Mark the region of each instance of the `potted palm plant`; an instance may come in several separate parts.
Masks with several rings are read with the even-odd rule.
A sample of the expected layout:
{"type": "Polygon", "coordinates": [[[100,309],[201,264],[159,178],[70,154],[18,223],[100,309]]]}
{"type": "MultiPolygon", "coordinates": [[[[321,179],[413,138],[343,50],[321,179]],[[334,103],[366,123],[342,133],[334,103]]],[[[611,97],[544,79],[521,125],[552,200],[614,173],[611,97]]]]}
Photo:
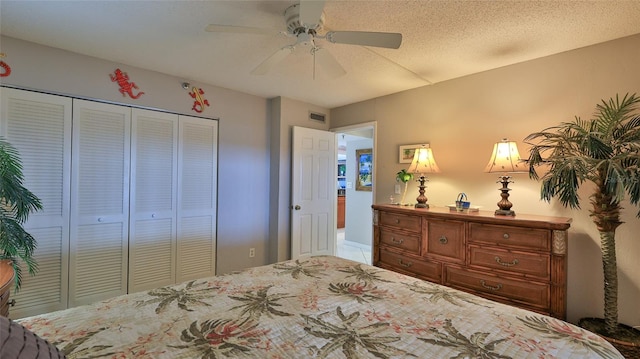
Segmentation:
{"type": "MultiPolygon", "coordinates": [[[[597,228],[600,238],[604,279],[604,318],[584,318],[580,320],[580,325],[603,336],[628,343],[640,348],[640,331],[618,322],[618,289],[615,230],[624,223],[620,219],[622,201],[628,196],[630,203],[638,208],[640,200],[640,109],[640,97],[627,94],[621,99],[617,96],[597,105],[592,120],[583,120],[577,117],[571,122],[566,122],[529,135],[525,138],[525,142],[532,146],[527,161],[530,166],[530,177],[541,181],[541,198],[549,202],[555,196],[563,206],[575,209],[580,209],[578,189],[583,183],[590,182],[594,185],[590,200],[591,208],[590,215],[597,228]],[[546,172],[540,178],[536,170],[542,166],[546,172]]],[[[636,215],[640,217],[640,210],[636,215]]]]}
{"type": "Polygon", "coordinates": [[[404,188],[400,204],[402,205],[406,204],[404,203],[405,197],[407,192],[408,182],[413,179],[413,174],[408,172],[404,169],[400,170],[402,171],[397,172],[396,177],[396,181],[404,183],[404,188]]]}
{"type": "Polygon", "coordinates": [[[33,275],[37,272],[37,264],[33,256],[36,245],[36,239],[24,230],[23,225],[31,212],[43,209],[39,198],[23,186],[22,164],[17,150],[5,140],[0,137],[0,261],[11,261],[15,274],[15,289],[19,289],[22,283],[22,273],[20,261],[25,264],[29,273],[33,275]]]}

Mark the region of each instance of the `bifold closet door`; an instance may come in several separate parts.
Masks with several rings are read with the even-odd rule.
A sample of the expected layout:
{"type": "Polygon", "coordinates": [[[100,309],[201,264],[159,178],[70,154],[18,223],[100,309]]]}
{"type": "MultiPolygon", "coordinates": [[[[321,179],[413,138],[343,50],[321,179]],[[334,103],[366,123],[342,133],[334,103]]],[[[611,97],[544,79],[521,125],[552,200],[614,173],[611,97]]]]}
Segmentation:
{"type": "Polygon", "coordinates": [[[131,157],[130,225],[129,232],[129,292],[146,290],[175,283],[176,261],[176,240],[177,230],[176,225],[177,207],[177,167],[178,115],[138,109],[132,109],[131,157]]]}
{"type": "Polygon", "coordinates": [[[10,310],[12,318],[18,318],[66,308],[68,296],[69,199],[70,195],[71,138],[72,102],[71,98],[0,87],[1,101],[0,134],[19,151],[23,166],[24,186],[39,197],[43,206],[42,210],[31,214],[24,227],[38,241],[34,256],[38,263],[39,271],[35,276],[30,276],[23,265],[23,283],[20,291],[11,297],[16,300],[16,305],[10,310]]]}
{"type": "Polygon", "coordinates": [[[127,293],[129,194],[130,145],[131,108],[81,100],[73,100],[73,122],[71,214],[69,302],[70,307],[89,303],[127,293]]]}
{"type": "Polygon", "coordinates": [[[177,282],[208,276],[215,275],[216,243],[217,165],[218,121],[183,116],[179,116],[178,201],[177,282]]]}

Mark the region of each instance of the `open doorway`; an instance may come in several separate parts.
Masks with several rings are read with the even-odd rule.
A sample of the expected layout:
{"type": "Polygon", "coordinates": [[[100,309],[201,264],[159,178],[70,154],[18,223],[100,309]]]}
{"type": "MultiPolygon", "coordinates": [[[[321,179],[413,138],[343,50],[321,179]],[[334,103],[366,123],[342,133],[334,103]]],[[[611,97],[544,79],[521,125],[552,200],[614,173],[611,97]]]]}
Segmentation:
{"type": "Polygon", "coordinates": [[[375,165],[375,122],[365,124],[334,129],[336,133],[337,155],[336,161],[337,171],[337,194],[338,198],[336,211],[337,215],[336,256],[368,264],[372,264],[372,212],[371,207],[373,203],[375,184],[375,165]],[[360,176],[364,173],[366,175],[361,158],[368,150],[371,154],[371,182],[367,189],[368,181],[363,181],[360,176]]]}

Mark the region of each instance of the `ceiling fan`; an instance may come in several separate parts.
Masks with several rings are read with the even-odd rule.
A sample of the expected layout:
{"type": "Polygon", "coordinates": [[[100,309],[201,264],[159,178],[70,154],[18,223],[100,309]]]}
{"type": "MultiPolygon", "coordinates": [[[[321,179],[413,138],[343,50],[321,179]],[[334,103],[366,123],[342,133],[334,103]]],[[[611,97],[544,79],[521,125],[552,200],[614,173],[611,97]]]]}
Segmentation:
{"type": "Polygon", "coordinates": [[[285,59],[297,47],[301,46],[310,47],[310,52],[314,60],[313,75],[315,79],[316,64],[333,77],[338,77],[344,75],[346,71],[331,54],[316,41],[320,39],[333,43],[389,48],[396,49],[400,47],[402,40],[402,34],[398,33],[353,31],[329,31],[323,34],[324,16],[323,12],[325,1],[317,1],[301,0],[300,4],[295,4],[287,8],[284,13],[286,25],[286,30],[271,29],[239,26],[211,24],[206,27],[204,31],[213,32],[221,32],[269,35],[282,35],[296,38],[295,43],[280,48],[250,72],[254,75],[265,75],[278,63],[285,59]]]}

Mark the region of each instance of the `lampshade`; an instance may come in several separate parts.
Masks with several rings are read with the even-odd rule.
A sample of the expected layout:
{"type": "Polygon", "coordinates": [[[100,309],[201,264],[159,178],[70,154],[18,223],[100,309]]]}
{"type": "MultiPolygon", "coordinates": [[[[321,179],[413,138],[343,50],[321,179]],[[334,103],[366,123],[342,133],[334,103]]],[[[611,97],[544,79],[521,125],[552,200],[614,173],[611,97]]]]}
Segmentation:
{"type": "Polygon", "coordinates": [[[491,173],[497,172],[508,173],[529,172],[527,166],[521,159],[516,143],[513,141],[509,141],[506,139],[503,140],[494,144],[493,151],[490,160],[485,169],[484,172],[491,173]]]}
{"type": "Polygon", "coordinates": [[[499,209],[495,211],[495,215],[505,215],[514,216],[515,212],[511,210],[512,204],[508,199],[510,189],[507,184],[511,183],[510,176],[506,173],[519,173],[528,171],[527,165],[521,159],[515,142],[504,139],[494,145],[491,158],[484,171],[489,173],[498,172],[502,173],[499,178],[502,185],[501,192],[501,199],[497,204],[499,209]]]}
{"type": "Polygon", "coordinates": [[[439,173],[440,171],[435,161],[431,148],[427,148],[423,145],[422,147],[416,149],[414,155],[412,162],[407,171],[407,172],[412,173],[418,174],[433,173],[439,173]]]}

